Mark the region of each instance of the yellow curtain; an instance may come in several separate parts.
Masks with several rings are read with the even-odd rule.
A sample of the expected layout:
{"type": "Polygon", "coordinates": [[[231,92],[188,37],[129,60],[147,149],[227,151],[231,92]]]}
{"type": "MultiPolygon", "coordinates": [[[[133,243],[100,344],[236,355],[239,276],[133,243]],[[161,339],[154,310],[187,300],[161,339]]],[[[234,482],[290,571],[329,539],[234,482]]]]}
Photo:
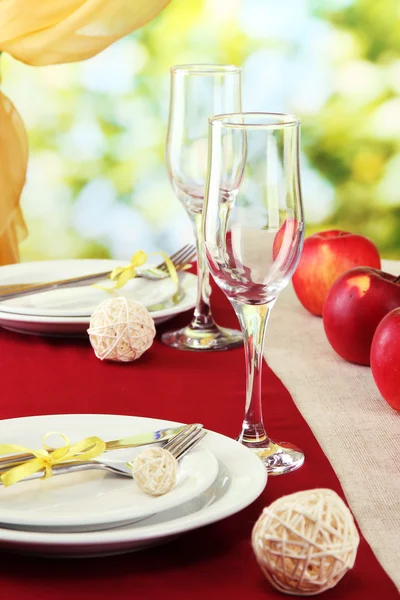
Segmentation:
{"type": "MultiPolygon", "coordinates": [[[[0,0],[0,52],[4,51],[9,53],[15,58],[30,65],[47,65],[79,61],[94,56],[120,38],[144,25],[153,18],[168,4],[170,0],[0,0]]],[[[18,242],[26,236],[26,229],[19,205],[19,199],[25,179],[27,159],[27,142],[25,128],[16,110],[8,98],[0,93],[0,265],[19,261],[18,242]]]]}
{"type": "Polygon", "coordinates": [[[0,265],[15,262],[19,260],[18,242],[25,238],[27,231],[19,204],[20,196],[25,180],[28,152],[28,143],[26,131],[21,118],[10,100],[0,92],[0,265]]]}

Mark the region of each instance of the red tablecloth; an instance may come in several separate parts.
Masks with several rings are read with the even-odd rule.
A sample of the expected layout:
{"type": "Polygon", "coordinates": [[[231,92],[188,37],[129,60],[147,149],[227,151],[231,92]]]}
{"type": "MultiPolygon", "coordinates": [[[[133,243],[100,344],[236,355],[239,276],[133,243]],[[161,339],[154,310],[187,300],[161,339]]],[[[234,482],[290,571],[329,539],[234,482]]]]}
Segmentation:
{"type": "MultiPolygon", "coordinates": [[[[253,600],[284,597],[268,585],[255,561],[250,544],[251,530],[263,507],[282,495],[309,488],[328,487],[343,495],[338,479],[308,426],[296,408],[289,393],[266,365],[263,380],[264,408],[267,431],[275,441],[289,440],[299,445],[306,452],[306,462],[300,470],[291,474],[270,479],[262,496],[245,510],[223,521],[189,533],[166,545],[140,552],[111,557],[78,560],[33,558],[0,553],[0,598],[6,600],[38,598],[45,600],[131,598],[190,600],[195,599],[245,598],[253,600]]],[[[74,413],[99,413],[137,415],[187,422],[201,421],[208,428],[233,437],[238,433],[243,415],[245,384],[243,349],[221,353],[190,353],[169,349],[156,340],[152,348],[137,363],[125,364],[103,363],[96,358],[87,341],[29,337],[0,330],[1,418],[46,414],[74,413]]],[[[376,559],[362,536],[355,566],[334,589],[325,593],[323,597],[358,600],[399,598],[397,590],[376,559]]],[[[228,326],[237,326],[236,318],[221,291],[213,290],[214,313],[219,323],[228,326]]],[[[164,329],[177,325],[176,321],[163,325],[164,329]]]]}

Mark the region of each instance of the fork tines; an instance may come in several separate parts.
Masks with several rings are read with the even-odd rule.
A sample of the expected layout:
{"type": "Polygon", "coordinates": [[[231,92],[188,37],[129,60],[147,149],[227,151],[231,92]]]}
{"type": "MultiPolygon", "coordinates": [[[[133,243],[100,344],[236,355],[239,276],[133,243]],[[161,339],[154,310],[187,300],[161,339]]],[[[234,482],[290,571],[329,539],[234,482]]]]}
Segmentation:
{"type": "Polygon", "coordinates": [[[163,447],[164,449],[169,451],[177,458],[178,458],[188,451],[204,437],[207,432],[203,430],[201,424],[190,424],[185,427],[175,436],[166,443],[163,447]]]}
{"type": "MultiPolygon", "coordinates": [[[[186,264],[190,262],[194,258],[196,254],[196,250],[194,244],[188,244],[170,256],[170,258],[177,270],[180,270],[186,264]]],[[[168,270],[166,263],[165,262],[160,265],[158,265],[157,269],[164,271],[168,270]]]]}

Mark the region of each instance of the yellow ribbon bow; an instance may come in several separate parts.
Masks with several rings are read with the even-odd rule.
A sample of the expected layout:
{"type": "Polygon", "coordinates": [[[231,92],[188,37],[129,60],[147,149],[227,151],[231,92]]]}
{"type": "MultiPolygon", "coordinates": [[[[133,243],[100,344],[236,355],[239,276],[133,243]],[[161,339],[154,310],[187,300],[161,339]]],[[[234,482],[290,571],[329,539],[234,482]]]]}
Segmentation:
{"type": "MultiPolygon", "coordinates": [[[[149,256],[161,254],[165,262],[170,277],[177,289],[173,299],[177,302],[179,294],[179,278],[175,267],[171,259],[162,251],[154,252],[148,254],[142,250],[138,250],[132,257],[128,266],[124,267],[116,267],[111,273],[110,278],[114,283],[114,287],[107,288],[97,285],[95,287],[111,292],[122,287],[131,279],[136,277],[137,273],[137,268],[143,265],[147,262],[149,256]]],[[[157,267],[148,267],[154,272],[158,272],[163,273],[157,267]]],[[[185,270],[191,267],[187,265],[180,270],[185,270]]]]}
{"type": "MultiPolygon", "coordinates": [[[[142,250],[138,250],[132,257],[129,265],[125,267],[116,267],[111,273],[110,278],[115,284],[113,289],[119,289],[125,285],[128,281],[137,276],[137,267],[144,265],[147,261],[149,256],[160,254],[163,258],[167,266],[168,271],[172,281],[178,286],[178,276],[174,265],[170,258],[163,252],[153,252],[148,254],[142,250]]],[[[157,267],[151,267],[152,271],[157,271],[157,267]]]]}
{"type": "Polygon", "coordinates": [[[30,459],[0,475],[0,479],[5,487],[12,485],[39,471],[44,470],[44,475],[41,479],[46,479],[52,475],[52,467],[63,462],[70,461],[83,461],[95,458],[102,454],[106,448],[106,443],[101,439],[96,436],[88,437],[75,444],[71,445],[67,436],[57,432],[52,432],[45,435],[43,439],[43,449],[33,450],[14,444],[0,444],[0,454],[8,454],[16,452],[28,453],[33,454],[35,458],[30,459]],[[59,435],[65,441],[65,445],[50,452],[45,442],[50,435],[59,435]]]}
{"type": "Polygon", "coordinates": [[[119,289],[123,287],[130,279],[136,277],[137,273],[136,269],[146,263],[148,256],[143,250],[138,250],[132,257],[130,262],[128,266],[124,267],[117,267],[111,272],[110,278],[114,283],[113,289],[119,289]]]}

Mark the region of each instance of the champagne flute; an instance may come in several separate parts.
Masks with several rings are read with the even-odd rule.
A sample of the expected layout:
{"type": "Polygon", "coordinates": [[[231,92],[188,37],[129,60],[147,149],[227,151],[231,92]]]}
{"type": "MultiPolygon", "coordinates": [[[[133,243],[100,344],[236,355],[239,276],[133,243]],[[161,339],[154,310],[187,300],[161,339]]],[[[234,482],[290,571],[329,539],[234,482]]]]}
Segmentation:
{"type": "Polygon", "coordinates": [[[216,325],[211,314],[209,273],[203,249],[201,225],[203,202],[205,191],[207,172],[208,132],[208,118],[216,113],[241,110],[241,69],[235,66],[225,65],[205,65],[180,65],[171,68],[171,84],[170,107],[166,148],[166,161],[170,180],[175,193],[187,211],[194,229],[197,246],[197,267],[198,283],[197,300],[192,321],[187,327],[163,334],[162,342],[177,349],[206,351],[230,349],[244,343],[240,331],[222,328],[216,325]]]}
{"type": "Polygon", "coordinates": [[[244,420],[238,440],[258,454],[272,475],[294,471],[304,463],[304,455],[302,451],[289,442],[275,443],[268,437],[263,424],[261,389],[261,378],[265,330],[271,311],[280,292],[288,284],[300,257],[304,235],[304,228],[299,169],[299,120],[291,115],[267,113],[238,113],[213,116],[209,121],[209,162],[207,188],[204,207],[203,231],[206,254],[211,273],[232,304],[240,322],[245,343],[246,377],[246,399],[244,420]]]}

